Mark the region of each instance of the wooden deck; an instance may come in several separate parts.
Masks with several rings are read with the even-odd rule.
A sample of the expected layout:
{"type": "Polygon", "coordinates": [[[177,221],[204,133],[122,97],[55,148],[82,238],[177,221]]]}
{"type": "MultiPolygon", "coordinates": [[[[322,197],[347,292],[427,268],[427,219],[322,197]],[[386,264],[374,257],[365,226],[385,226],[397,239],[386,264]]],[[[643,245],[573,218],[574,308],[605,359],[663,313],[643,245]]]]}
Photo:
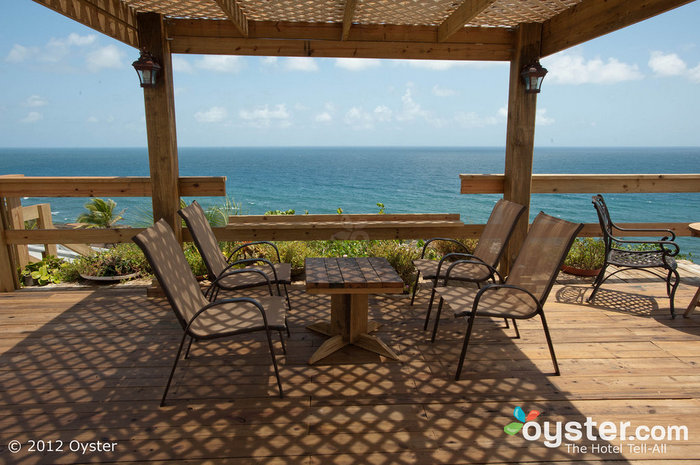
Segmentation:
{"type": "MultiPolygon", "coordinates": [[[[411,464],[604,462],[627,463],[685,463],[700,456],[700,309],[689,318],[670,319],[663,283],[633,277],[602,288],[594,305],[581,302],[590,287],[584,282],[563,279],[553,288],[546,310],[563,375],[551,377],[552,367],[538,320],[522,321],[519,341],[499,320],[479,323],[460,383],[452,380],[465,323],[446,320],[434,345],[421,328],[428,295],[421,291],[413,308],[407,295],[371,297],[370,314],[375,321],[387,323],[377,334],[401,355],[399,363],[350,347],[311,367],[306,362],[325,338],[305,329],[305,325],[329,314],[329,297],[306,294],[300,287],[292,290],[291,334],[287,357],[279,357],[286,398],[279,400],[264,340],[256,336],[194,345],[191,359],[179,366],[166,408],[157,407],[181,333],[170,308],[162,300],[149,300],[141,288],[21,291],[0,296],[0,462],[25,464],[103,462],[138,463],[321,464],[411,464]],[[504,433],[504,426],[514,421],[513,409],[539,410],[538,424],[575,421],[630,422],[632,426],[681,425],[688,428],[688,441],[623,441],[621,451],[604,451],[599,447],[620,445],[620,440],[575,441],[589,448],[585,451],[556,447],[504,433]],[[113,452],[70,451],[71,447],[94,444],[115,443],[113,452]],[[63,452],[29,452],[30,441],[45,441],[44,448],[57,448],[61,440],[63,452]],[[8,448],[11,440],[20,440],[23,449],[14,455],[8,448]],[[364,363],[343,363],[359,357],[364,363]]],[[[682,283],[676,296],[680,314],[695,292],[695,288],[682,283]]]]}

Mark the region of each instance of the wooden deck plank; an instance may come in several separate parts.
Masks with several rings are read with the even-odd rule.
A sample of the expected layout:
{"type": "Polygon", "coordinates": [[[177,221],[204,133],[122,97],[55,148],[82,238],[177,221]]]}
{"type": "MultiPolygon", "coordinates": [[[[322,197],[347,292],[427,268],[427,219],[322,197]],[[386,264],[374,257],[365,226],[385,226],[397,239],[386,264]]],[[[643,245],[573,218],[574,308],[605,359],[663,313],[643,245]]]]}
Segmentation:
{"type": "MultiPolygon", "coordinates": [[[[556,284],[545,309],[563,375],[551,376],[551,362],[540,324],[536,319],[520,322],[520,340],[497,319],[477,322],[462,381],[452,381],[465,327],[463,320],[444,319],[434,345],[422,328],[428,293],[422,290],[412,308],[406,296],[378,296],[370,299],[370,314],[376,321],[391,321],[377,333],[401,355],[397,363],[370,356],[348,364],[357,354],[323,366],[310,366],[305,363],[324,338],[307,331],[304,326],[318,317],[318,308],[327,308],[327,297],[291,290],[294,311],[289,314],[292,336],[287,341],[288,356],[277,356],[286,397],[279,400],[264,338],[253,335],[194,345],[191,358],[182,362],[174,378],[171,403],[163,409],[157,406],[181,333],[177,322],[164,300],[148,300],[143,289],[17,292],[0,296],[0,429],[2,436],[25,441],[36,437],[86,441],[105,440],[118,442],[115,454],[36,454],[25,450],[9,459],[14,463],[115,462],[119,463],[346,464],[367,463],[406,465],[410,464],[511,463],[680,464],[700,455],[700,315],[670,320],[663,282],[636,279],[606,284],[607,298],[590,305],[577,299],[591,288],[586,284],[556,284]],[[504,433],[516,406],[541,411],[541,421],[628,421],[633,425],[686,425],[691,433],[687,442],[670,442],[668,452],[570,453],[563,447],[553,449],[504,433]]],[[[689,298],[695,289],[681,286],[678,298],[689,298]]],[[[0,462],[6,460],[7,449],[0,451],[0,462]]]]}

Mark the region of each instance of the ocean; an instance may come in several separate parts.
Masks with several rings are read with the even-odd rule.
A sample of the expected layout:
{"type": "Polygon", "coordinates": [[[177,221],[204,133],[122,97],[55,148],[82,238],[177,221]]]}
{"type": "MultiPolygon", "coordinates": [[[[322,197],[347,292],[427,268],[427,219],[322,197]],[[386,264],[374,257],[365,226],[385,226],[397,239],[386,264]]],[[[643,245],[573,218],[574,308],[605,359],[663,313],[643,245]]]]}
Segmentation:
{"type": "MultiPolygon", "coordinates": [[[[340,208],[346,213],[374,213],[379,211],[378,203],[384,204],[386,213],[459,212],[465,223],[484,223],[499,195],[461,195],[459,173],[502,173],[504,169],[504,148],[369,147],[205,148],[184,147],[179,149],[179,167],[181,176],[226,176],[227,195],[240,204],[244,214],[262,214],[270,210],[294,210],[298,213],[334,213],[340,208]]],[[[700,148],[535,148],[534,173],[697,173],[700,169],[700,148]]],[[[149,176],[146,148],[23,149],[0,149],[0,174],[23,174],[29,176],[149,176]]],[[[615,222],[700,222],[700,193],[685,194],[604,194],[615,222]]],[[[588,194],[534,194],[532,200],[531,217],[541,211],[573,221],[598,222],[588,194]]],[[[26,198],[24,204],[51,202],[54,222],[74,222],[89,198],[26,198]]],[[[141,225],[147,220],[150,198],[115,198],[118,211],[124,210],[124,224],[141,225]]],[[[679,238],[682,253],[692,253],[696,262],[700,256],[700,238],[679,238]]],[[[205,206],[224,203],[222,198],[197,199],[205,206]]]]}

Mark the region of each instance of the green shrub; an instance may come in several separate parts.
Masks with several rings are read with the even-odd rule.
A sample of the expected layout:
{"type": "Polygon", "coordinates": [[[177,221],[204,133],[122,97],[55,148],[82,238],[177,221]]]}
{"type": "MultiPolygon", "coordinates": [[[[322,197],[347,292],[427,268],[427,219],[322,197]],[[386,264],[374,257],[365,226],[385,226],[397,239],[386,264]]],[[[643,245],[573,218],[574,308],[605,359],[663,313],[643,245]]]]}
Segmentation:
{"type": "Polygon", "coordinates": [[[183,250],[186,259],[194,275],[198,277],[207,275],[207,270],[203,260],[197,248],[194,243],[186,243],[183,250]]]}
{"type": "Polygon", "coordinates": [[[420,257],[420,250],[414,246],[397,240],[388,240],[384,241],[372,241],[368,251],[370,256],[382,257],[386,258],[391,265],[397,272],[404,282],[408,287],[412,286],[415,281],[416,271],[412,261],[420,257]]]}
{"type": "Polygon", "coordinates": [[[134,273],[151,274],[150,267],[141,250],[134,244],[124,243],[102,252],[98,252],[85,257],[81,257],[74,261],[72,265],[78,273],[89,276],[105,277],[106,276],[119,276],[134,273]]]}
{"type": "Polygon", "coordinates": [[[576,238],[564,262],[564,265],[580,269],[595,270],[601,268],[604,262],[605,254],[605,243],[600,239],[587,237],[585,238],[576,238]]]}

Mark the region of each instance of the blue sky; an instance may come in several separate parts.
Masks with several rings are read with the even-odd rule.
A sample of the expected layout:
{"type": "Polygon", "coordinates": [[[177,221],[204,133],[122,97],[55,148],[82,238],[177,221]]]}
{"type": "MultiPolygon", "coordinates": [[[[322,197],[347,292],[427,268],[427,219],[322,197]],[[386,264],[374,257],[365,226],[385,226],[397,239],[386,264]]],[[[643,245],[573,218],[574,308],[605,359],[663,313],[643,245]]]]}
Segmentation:
{"type": "MultiPolygon", "coordinates": [[[[508,63],[496,63],[202,56],[174,55],[174,72],[178,142],[179,146],[343,146],[366,145],[421,146],[501,146],[505,145],[508,63]]],[[[537,146],[700,146],[700,35],[696,32],[700,16],[700,4],[696,2],[542,60],[549,71],[538,99],[537,146]]],[[[28,0],[14,0],[3,6],[0,26],[0,147],[117,147],[146,145],[143,95],[131,63],[139,56],[137,51],[28,0]]]]}

